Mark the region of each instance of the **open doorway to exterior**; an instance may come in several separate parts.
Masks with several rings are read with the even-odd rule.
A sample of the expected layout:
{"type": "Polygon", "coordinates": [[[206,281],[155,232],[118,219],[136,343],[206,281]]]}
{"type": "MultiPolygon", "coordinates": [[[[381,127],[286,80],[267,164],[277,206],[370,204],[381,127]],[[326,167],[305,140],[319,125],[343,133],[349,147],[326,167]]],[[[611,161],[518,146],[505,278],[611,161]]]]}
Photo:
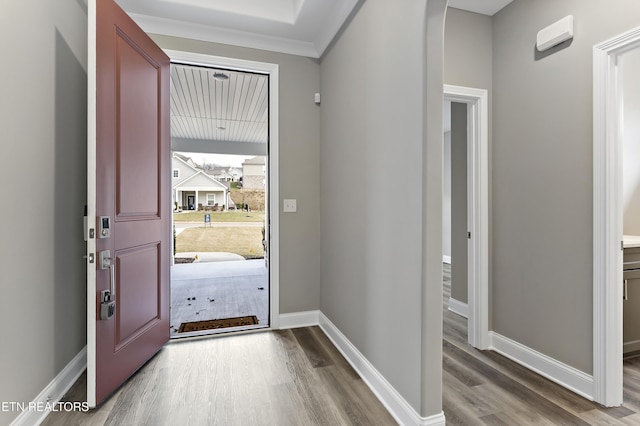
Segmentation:
{"type": "Polygon", "coordinates": [[[189,337],[270,327],[269,216],[270,179],[269,74],[251,71],[173,62],[171,72],[172,196],[174,237],[173,241],[174,263],[171,276],[171,338],[189,337]]]}
{"type": "Polygon", "coordinates": [[[180,337],[247,329],[262,328],[269,325],[269,284],[266,257],[265,224],[265,189],[263,183],[244,190],[243,176],[250,180],[265,172],[265,156],[222,155],[174,152],[172,156],[174,211],[174,266],[172,270],[171,299],[171,337],[180,337]],[[189,202],[190,197],[198,200],[193,207],[189,202]],[[257,163],[263,167],[254,167],[257,163]]]}

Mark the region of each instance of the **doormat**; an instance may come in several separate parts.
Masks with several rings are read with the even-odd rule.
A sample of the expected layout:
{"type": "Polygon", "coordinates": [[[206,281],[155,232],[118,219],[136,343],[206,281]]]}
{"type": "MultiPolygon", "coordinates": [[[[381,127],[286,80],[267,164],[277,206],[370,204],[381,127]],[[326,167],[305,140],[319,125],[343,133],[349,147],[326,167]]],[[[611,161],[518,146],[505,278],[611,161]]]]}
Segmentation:
{"type": "Polygon", "coordinates": [[[254,315],[250,316],[246,316],[230,318],[199,321],[182,323],[179,328],[178,333],[200,331],[242,326],[255,325],[259,323],[258,318],[254,315]]]}

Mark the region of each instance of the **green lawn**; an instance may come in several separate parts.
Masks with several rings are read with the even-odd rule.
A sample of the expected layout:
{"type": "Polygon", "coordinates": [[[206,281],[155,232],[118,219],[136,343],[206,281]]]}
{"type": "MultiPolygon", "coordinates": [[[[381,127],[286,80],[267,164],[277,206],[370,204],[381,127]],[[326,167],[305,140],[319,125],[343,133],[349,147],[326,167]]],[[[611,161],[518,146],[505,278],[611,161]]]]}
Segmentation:
{"type": "Polygon", "coordinates": [[[264,222],[265,218],[265,213],[262,211],[253,211],[249,212],[243,211],[207,212],[197,211],[184,211],[184,212],[172,214],[175,222],[204,222],[204,214],[210,214],[211,222],[264,222]]]}
{"type": "Polygon", "coordinates": [[[216,226],[218,227],[196,228],[192,228],[182,231],[176,238],[176,252],[224,252],[235,253],[247,258],[259,258],[264,256],[261,227],[251,226],[238,226],[230,227],[216,226]]]}

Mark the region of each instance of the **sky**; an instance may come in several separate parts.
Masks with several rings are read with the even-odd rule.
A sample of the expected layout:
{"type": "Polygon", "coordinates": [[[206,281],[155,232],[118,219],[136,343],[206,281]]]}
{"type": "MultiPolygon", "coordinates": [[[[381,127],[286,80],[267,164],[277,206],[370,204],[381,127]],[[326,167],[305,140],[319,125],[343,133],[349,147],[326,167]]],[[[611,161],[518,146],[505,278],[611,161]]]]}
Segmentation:
{"type": "Polygon", "coordinates": [[[218,154],[206,154],[186,152],[178,152],[187,157],[191,157],[196,164],[201,165],[205,162],[227,167],[241,167],[242,164],[246,159],[253,158],[253,156],[238,155],[218,154]]]}

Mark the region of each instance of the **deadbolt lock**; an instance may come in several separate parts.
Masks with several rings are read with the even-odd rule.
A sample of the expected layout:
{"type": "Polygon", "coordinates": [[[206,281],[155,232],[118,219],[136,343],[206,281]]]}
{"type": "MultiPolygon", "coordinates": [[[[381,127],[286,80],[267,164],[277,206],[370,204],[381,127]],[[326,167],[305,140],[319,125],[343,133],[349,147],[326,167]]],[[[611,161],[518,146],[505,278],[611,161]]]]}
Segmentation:
{"type": "Polygon", "coordinates": [[[101,291],[100,316],[100,320],[107,320],[114,316],[115,310],[115,300],[112,300],[111,292],[108,290],[101,291]]]}

